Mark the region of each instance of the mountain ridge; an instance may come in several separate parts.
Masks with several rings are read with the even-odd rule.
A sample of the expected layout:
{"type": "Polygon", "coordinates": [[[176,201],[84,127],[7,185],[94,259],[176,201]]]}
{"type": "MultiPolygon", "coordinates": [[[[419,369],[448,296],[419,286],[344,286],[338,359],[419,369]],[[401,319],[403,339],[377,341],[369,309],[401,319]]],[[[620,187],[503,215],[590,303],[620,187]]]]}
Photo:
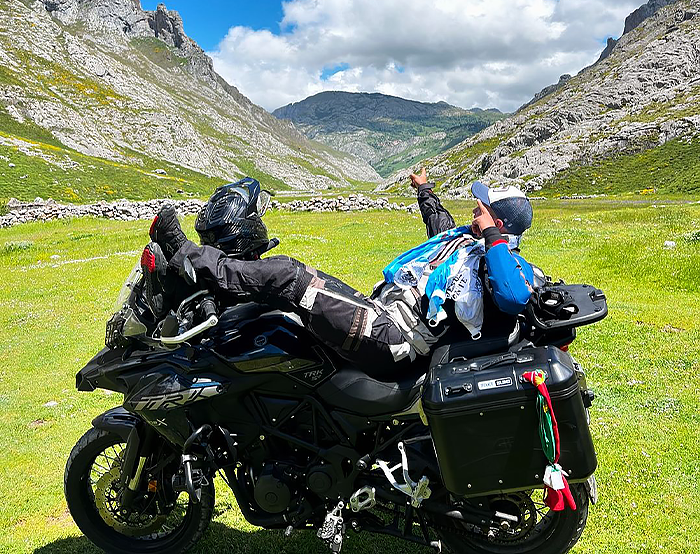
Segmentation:
{"type": "Polygon", "coordinates": [[[493,108],[486,110],[465,110],[442,101],[432,103],[416,101],[375,92],[324,91],[297,102],[278,108],[272,112],[275,117],[290,121],[308,137],[357,156],[367,161],[382,175],[388,175],[395,169],[409,164],[426,156],[441,152],[504,116],[501,112],[493,108]]]}
{"type": "MultiPolygon", "coordinates": [[[[677,0],[660,8],[621,37],[611,50],[609,56],[590,66],[515,114],[496,123],[446,152],[392,175],[379,189],[406,185],[408,174],[425,165],[447,194],[458,196],[467,195],[469,182],[478,178],[486,183],[513,184],[527,191],[537,191],[566,179],[580,184],[586,191],[598,193],[625,188],[607,178],[604,163],[598,171],[596,165],[614,157],[635,156],[669,143],[668,155],[684,156],[692,184],[682,190],[700,190],[700,167],[691,154],[700,138],[700,16],[700,3],[696,0],[677,0]],[[590,174],[594,176],[587,181],[581,176],[590,174]]],[[[673,191],[666,183],[676,182],[666,169],[658,172],[659,188],[673,191]]],[[[620,166],[644,167],[625,158],[620,158],[620,166]]],[[[676,167],[673,159],[663,162],[663,167],[676,167]]],[[[649,182],[640,178],[633,182],[649,182]]]]}

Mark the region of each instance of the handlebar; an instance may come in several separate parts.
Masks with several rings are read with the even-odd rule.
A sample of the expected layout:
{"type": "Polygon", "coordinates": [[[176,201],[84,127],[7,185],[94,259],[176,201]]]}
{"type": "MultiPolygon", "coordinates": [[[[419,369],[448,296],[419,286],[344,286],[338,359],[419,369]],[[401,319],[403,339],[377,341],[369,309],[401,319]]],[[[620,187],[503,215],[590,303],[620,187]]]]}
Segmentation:
{"type": "Polygon", "coordinates": [[[205,296],[197,308],[200,316],[203,321],[197,325],[175,336],[170,337],[166,336],[161,337],[161,342],[166,345],[175,345],[183,343],[204,331],[217,325],[219,321],[218,318],[216,305],[212,297],[208,295],[208,291],[199,291],[182,301],[177,311],[178,320],[184,312],[187,304],[202,296],[205,296]]]}
{"type": "Polygon", "coordinates": [[[200,314],[203,319],[207,319],[212,316],[216,316],[217,312],[216,305],[214,301],[211,297],[206,297],[200,304],[199,308],[200,314]]]}

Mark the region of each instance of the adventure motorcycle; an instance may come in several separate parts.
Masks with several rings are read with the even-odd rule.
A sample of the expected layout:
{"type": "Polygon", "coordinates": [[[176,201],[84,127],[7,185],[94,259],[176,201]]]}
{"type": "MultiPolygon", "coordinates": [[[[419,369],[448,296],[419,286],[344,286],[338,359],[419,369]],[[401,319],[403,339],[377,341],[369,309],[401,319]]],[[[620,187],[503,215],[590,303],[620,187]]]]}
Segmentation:
{"type": "Polygon", "coordinates": [[[583,532],[590,502],[596,502],[595,457],[586,414],[593,398],[580,367],[567,352],[578,327],[601,319],[608,313],[604,294],[593,286],[556,284],[540,275],[536,296],[511,336],[490,340],[449,341],[436,349],[432,359],[417,360],[409,371],[376,379],[315,340],[297,316],[250,303],[222,310],[208,291],[198,289],[194,272],[186,260],[183,276],[193,290],[163,321],[154,320],[140,265],[126,281],[116,314],[107,325],[107,344],[76,376],[78,391],[105,389],[124,394],[123,405],[99,415],[72,450],[65,469],[65,494],[70,512],[82,532],[102,550],[121,553],[182,552],[198,542],[213,515],[216,472],[232,490],[243,515],[251,524],[269,529],[313,529],[333,552],[339,552],[347,529],[392,535],[412,542],[458,553],[562,553],[571,548],[583,532]],[[552,511],[544,504],[542,481],[546,460],[538,432],[537,389],[522,379],[523,372],[537,368],[545,371],[561,437],[561,467],[567,471],[575,509],[552,511]]]}

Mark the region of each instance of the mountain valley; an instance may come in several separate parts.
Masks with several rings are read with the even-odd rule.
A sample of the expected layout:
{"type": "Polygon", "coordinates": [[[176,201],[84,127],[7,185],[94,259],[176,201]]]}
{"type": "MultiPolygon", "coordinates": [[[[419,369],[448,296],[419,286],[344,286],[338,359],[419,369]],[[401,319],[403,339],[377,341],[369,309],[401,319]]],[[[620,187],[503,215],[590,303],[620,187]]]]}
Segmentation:
{"type": "Polygon", "coordinates": [[[380,178],[365,162],[307,139],[288,123],[279,121],[228,84],[214,71],[211,59],[184,32],[181,16],[162,5],[152,12],[142,10],[137,0],[41,0],[3,0],[0,12],[0,198],[32,199],[37,195],[72,202],[121,198],[144,199],[160,196],[208,195],[216,184],[250,175],[259,179],[268,189],[309,191],[336,188],[371,188],[380,178]]]}

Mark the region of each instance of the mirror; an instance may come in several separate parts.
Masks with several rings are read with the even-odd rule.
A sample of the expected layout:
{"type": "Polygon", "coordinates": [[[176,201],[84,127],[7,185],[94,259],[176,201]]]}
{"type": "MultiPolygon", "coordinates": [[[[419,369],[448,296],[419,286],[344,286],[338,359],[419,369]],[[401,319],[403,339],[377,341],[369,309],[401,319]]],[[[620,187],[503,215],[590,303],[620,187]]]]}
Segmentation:
{"type": "Polygon", "coordinates": [[[258,196],[257,205],[257,212],[259,217],[262,217],[269,207],[271,200],[271,193],[263,189],[258,196]]]}
{"type": "Polygon", "coordinates": [[[196,284],[197,280],[196,272],[193,266],[191,261],[187,255],[183,261],[183,265],[181,266],[179,274],[183,277],[187,284],[191,286],[196,284]]]}

